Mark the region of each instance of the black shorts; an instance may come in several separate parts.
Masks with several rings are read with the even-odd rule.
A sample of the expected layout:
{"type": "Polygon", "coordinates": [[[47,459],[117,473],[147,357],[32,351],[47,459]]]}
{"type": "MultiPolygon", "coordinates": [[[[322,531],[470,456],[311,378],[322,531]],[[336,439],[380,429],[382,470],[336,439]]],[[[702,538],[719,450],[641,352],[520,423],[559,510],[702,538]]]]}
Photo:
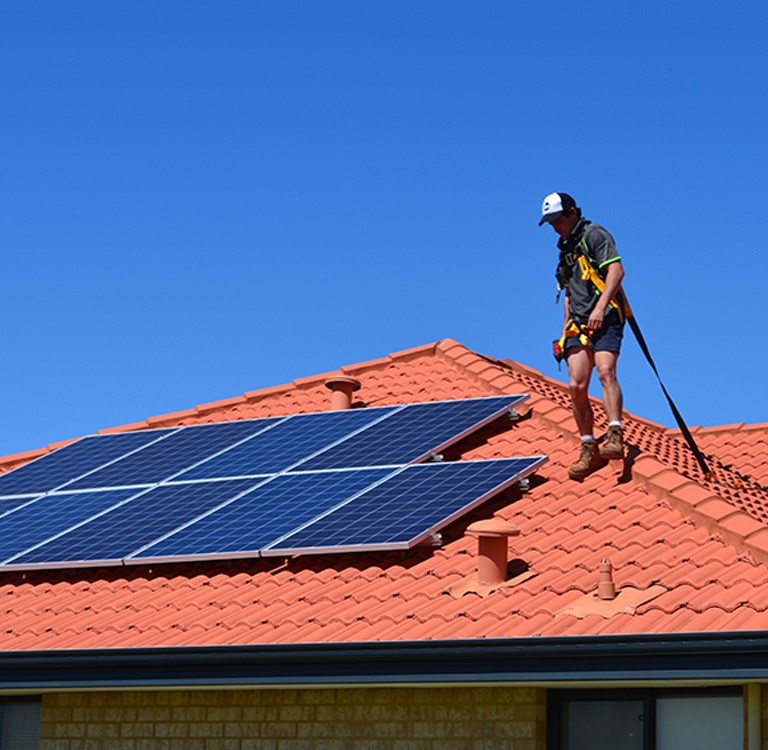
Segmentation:
{"type": "MultiPolygon", "coordinates": [[[[624,324],[615,308],[611,307],[605,316],[602,327],[591,336],[590,343],[590,348],[594,351],[609,351],[619,353],[623,336],[624,324]]],[[[572,348],[581,346],[578,337],[567,338],[565,345],[566,354],[572,348]]],[[[583,322],[579,320],[575,322],[583,322]]]]}

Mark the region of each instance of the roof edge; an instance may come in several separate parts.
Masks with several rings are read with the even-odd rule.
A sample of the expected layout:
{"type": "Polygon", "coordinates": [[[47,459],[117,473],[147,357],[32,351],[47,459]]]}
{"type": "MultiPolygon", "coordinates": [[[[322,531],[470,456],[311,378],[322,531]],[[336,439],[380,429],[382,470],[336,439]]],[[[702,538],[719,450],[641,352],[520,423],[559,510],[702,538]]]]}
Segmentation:
{"type": "Polygon", "coordinates": [[[763,631],[750,632],[657,634],[647,635],[464,640],[449,641],[312,644],[62,651],[4,652],[0,655],[0,690],[54,690],[108,688],[141,689],[162,687],[367,685],[489,683],[530,683],[693,680],[751,680],[768,678],[768,635],[763,631]]]}

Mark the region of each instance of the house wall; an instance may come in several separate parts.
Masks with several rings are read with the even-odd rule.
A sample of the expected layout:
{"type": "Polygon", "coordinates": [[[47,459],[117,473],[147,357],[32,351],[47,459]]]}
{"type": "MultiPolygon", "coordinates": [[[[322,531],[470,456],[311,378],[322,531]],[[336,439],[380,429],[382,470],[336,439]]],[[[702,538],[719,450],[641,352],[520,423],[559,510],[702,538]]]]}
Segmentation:
{"type": "Polygon", "coordinates": [[[42,697],[41,750],[260,750],[492,750],[545,750],[546,690],[534,688],[389,688],[159,692],[96,692],[48,694],[42,697]]]}

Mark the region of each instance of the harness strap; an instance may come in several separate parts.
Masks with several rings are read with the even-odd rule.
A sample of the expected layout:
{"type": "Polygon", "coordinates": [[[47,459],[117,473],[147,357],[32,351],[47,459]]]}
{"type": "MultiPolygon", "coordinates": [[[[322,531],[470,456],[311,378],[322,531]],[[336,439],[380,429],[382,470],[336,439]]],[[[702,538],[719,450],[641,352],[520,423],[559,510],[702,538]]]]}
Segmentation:
{"type": "Polygon", "coordinates": [[[582,346],[588,346],[593,331],[584,324],[578,324],[572,320],[568,320],[564,327],[563,333],[558,343],[561,352],[565,352],[566,339],[577,337],[582,346]]]}
{"type": "MultiPolygon", "coordinates": [[[[582,273],[582,280],[589,281],[595,286],[599,294],[604,294],[605,283],[591,264],[584,253],[580,253],[577,259],[582,273]]],[[[624,310],[616,297],[612,297],[609,304],[616,309],[622,321],[631,314],[628,308],[624,310]]]]}
{"type": "Polygon", "coordinates": [[[629,317],[628,322],[633,333],[643,353],[657,378],[663,393],[667,401],[684,438],[694,455],[705,477],[710,478],[713,476],[703,455],[696,443],[682,416],[664,385],[648,347],[637,322],[634,317],[629,317]]]}

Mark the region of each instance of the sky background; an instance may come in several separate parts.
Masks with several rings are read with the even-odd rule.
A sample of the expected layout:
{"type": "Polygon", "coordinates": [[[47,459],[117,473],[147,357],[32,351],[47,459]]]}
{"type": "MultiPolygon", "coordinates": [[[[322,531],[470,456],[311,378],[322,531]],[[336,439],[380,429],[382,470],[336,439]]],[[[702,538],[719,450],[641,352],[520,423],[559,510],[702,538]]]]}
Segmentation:
{"type": "MultiPolygon", "coordinates": [[[[627,275],[625,289],[668,389],[691,426],[768,421],[765,284],[768,273],[768,83],[768,2],[546,2],[423,0],[150,1],[12,0],[0,4],[0,246],[3,255],[0,456],[327,371],[449,337],[483,354],[514,359],[564,381],[550,352],[563,320],[555,301],[555,233],[537,226],[543,195],[560,189],[574,195],[588,218],[607,226],[617,241],[627,275]]],[[[628,411],[668,426],[675,424],[655,378],[628,331],[618,371],[628,411]]]]}

